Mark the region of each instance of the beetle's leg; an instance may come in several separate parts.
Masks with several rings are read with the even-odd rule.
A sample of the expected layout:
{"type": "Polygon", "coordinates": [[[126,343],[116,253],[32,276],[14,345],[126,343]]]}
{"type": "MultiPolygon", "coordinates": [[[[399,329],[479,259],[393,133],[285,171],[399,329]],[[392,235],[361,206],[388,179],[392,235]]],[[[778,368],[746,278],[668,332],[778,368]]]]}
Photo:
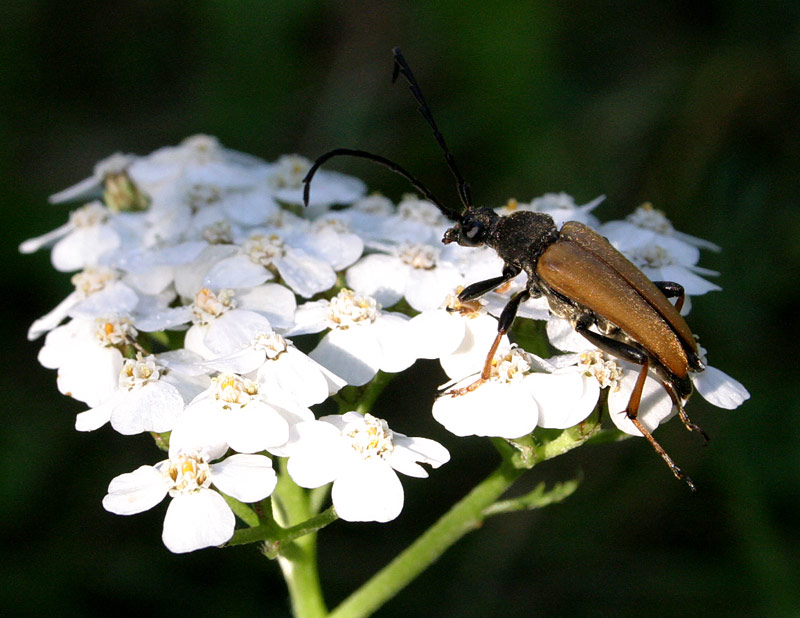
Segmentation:
{"type": "Polygon", "coordinates": [[[453,397],[465,394],[474,390],[490,378],[494,359],[496,353],[503,336],[510,330],[517,313],[519,305],[530,298],[530,294],[526,288],[514,295],[505,306],[498,321],[498,332],[495,338],[487,356],[480,377],[474,382],[465,387],[447,392],[453,397]]]}
{"type": "Polygon", "coordinates": [[[690,419],[683,406],[683,402],[673,386],[667,382],[663,382],[664,387],[670,396],[679,413],[679,416],[686,429],[700,434],[706,443],[708,443],[710,439],[704,430],[690,419]]]}
{"type": "Polygon", "coordinates": [[[693,493],[697,490],[692,480],[681,471],[672,459],[644,426],[638,418],[638,411],[644,386],[648,371],[648,362],[645,360],[630,398],[625,410],[626,416],[650,443],[654,449],[668,465],[675,477],[686,482],[693,493]]]}
{"type": "MultiPolygon", "coordinates": [[[[649,442],[654,449],[667,464],[675,477],[686,482],[692,491],[696,491],[696,487],[690,478],[684,474],[653,436],[651,432],[645,427],[638,418],[638,413],[644,386],[649,368],[649,363],[646,353],[632,346],[589,330],[586,321],[579,321],[575,325],[575,330],[597,347],[605,352],[636,364],[642,367],[628,403],[624,412],[627,417],[649,442]]],[[[673,392],[664,385],[674,402],[673,392]]],[[[682,412],[682,406],[678,404],[678,410],[682,412]]]]}
{"type": "Polygon", "coordinates": [[[676,309],[680,312],[683,306],[685,298],[685,291],[683,286],[679,283],[668,281],[653,281],[657,288],[668,298],[672,298],[677,297],[678,299],[675,304],[676,309]]]}
{"type": "Polygon", "coordinates": [[[468,301],[476,299],[493,290],[514,278],[521,272],[520,268],[509,266],[504,267],[502,275],[500,276],[471,284],[464,288],[458,296],[459,301],[468,301]]]}

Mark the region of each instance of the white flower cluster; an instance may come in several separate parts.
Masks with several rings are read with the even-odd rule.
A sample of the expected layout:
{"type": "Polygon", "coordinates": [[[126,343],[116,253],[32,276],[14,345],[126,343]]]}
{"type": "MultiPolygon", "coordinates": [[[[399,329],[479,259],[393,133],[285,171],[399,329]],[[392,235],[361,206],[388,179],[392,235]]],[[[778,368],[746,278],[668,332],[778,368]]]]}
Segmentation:
{"type": "MultiPolygon", "coordinates": [[[[74,292],[29,328],[31,340],[46,334],[39,362],[58,371],[58,389],[89,407],[76,418],[76,429],[87,432],[108,424],[123,435],[170,432],[168,459],[114,478],[102,503],[111,513],[132,514],[149,509],[169,494],[172,498],[164,523],[163,541],[172,552],[183,552],[226,543],[234,534],[235,518],[223,495],[249,504],[271,496],[277,481],[271,458],[288,457],[287,472],[298,486],[312,488],[332,483],[332,502],[339,517],[349,521],[388,521],[399,515],[404,493],[396,473],[425,478],[422,462],[438,468],[450,456],[437,442],[393,432],[382,419],[353,412],[316,419],[312,409],[345,386],[367,386],[379,371],[397,374],[421,358],[437,358],[454,383],[473,380],[497,331],[496,316],[524,277],[474,303],[457,303],[460,287],[499,274],[503,264],[492,251],[439,243],[449,222],[433,204],[407,195],[396,205],[380,195],[367,195],[360,180],[325,170],[315,176],[309,209],[302,209],[302,180],[311,165],[305,158],[286,155],[273,164],[223,147],[213,138],[200,135],[142,157],[117,154],[99,163],[90,178],[52,197],[51,202],[80,201],[64,226],[20,245],[23,253],[52,246],[52,264],[60,271],[73,272],[74,292]],[[289,338],[319,333],[305,355],[289,338]]],[[[491,380],[464,396],[438,398],[433,415],[454,434],[519,438],[540,427],[566,428],[582,421],[595,409],[601,389],[608,388],[612,419],[624,432],[640,435],[622,413],[637,373],[636,369],[593,348],[537,300],[521,306],[519,316],[547,321],[551,344],[565,352],[547,360],[539,358],[503,339],[496,355],[491,380]]],[[[575,218],[595,227],[653,278],[678,281],[694,296],[718,288],[701,276],[715,274],[698,267],[699,249],[713,245],[675,232],[660,212],[643,206],[628,220],[601,225],[590,212],[601,200],[580,207],[566,194],[549,194],[526,205],[511,201],[500,211],[527,208],[551,213],[558,223],[575,218]]],[[[749,396],[741,385],[711,367],[694,381],[699,392],[717,406],[733,408],[749,396]]],[[[640,419],[651,430],[675,411],[655,378],[647,381],[640,419]]]]}

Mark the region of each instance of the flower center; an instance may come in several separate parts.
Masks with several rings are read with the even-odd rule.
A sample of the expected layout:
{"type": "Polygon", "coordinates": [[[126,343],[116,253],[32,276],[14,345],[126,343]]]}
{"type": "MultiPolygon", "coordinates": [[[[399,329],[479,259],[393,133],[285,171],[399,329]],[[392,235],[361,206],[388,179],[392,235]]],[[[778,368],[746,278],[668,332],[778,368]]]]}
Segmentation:
{"type": "Polygon", "coordinates": [[[311,162],[307,159],[298,155],[284,155],[279,158],[270,180],[273,187],[278,188],[298,188],[302,185],[302,181],[311,166],[311,162]]]}
{"type": "Polygon", "coordinates": [[[125,171],[119,172],[109,172],[105,174],[103,198],[105,203],[111,211],[116,213],[125,212],[141,211],[146,210],[150,203],[149,199],[145,194],[141,192],[125,171]]]}
{"type": "Polygon", "coordinates": [[[195,317],[195,321],[200,324],[207,324],[229,310],[235,308],[234,293],[232,290],[223,290],[217,295],[212,292],[207,288],[203,288],[196,295],[193,305],[193,312],[195,317]]]}
{"type": "Polygon", "coordinates": [[[436,267],[437,263],[438,253],[437,249],[429,245],[422,244],[402,243],[398,250],[398,256],[402,262],[416,269],[431,270],[436,267]]]}
{"type": "Polygon", "coordinates": [[[195,451],[187,453],[181,453],[169,460],[164,473],[171,483],[169,494],[172,497],[182,494],[195,492],[210,485],[210,467],[205,457],[195,451]]]}
{"type": "Polygon", "coordinates": [[[619,382],[624,373],[623,369],[614,359],[606,360],[602,352],[598,350],[592,350],[581,353],[580,358],[580,363],[584,368],[584,375],[595,378],[602,388],[610,387],[614,391],[619,390],[619,382]]]}
{"type": "Polygon", "coordinates": [[[71,281],[74,286],[76,291],[82,298],[86,298],[91,295],[104,289],[110,283],[117,279],[116,273],[111,269],[104,267],[89,267],[72,276],[71,281]]]}
{"type": "Polygon", "coordinates": [[[469,301],[462,301],[457,297],[464,288],[459,285],[455,292],[447,296],[444,305],[445,309],[451,313],[455,312],[464,317],[475,318],[483,314],[483,302],[480,298],[469,301]]]}
{"type": "Polygon", "coordinates": [[[401,218],[411,221],[433,226],[439,225],[446,220],[435,205],[425,200],[420,200],[417,196],[410,194],[406,194],[398,205],[398,213],[401,218]]]}
{"type": "Polygon", "coordinates": [[[657,245],[647,245],[649,246],[638,247],[627,254],[633,263],[639,267],[659,268],[673,263],[672,257],[664,248],[657,245]]]}
{"type": "Polygon", "coordinates": [[[192,162],[198,165],[204,165],[221,159],[222,148],[216,137],[203,134],[198,134],[189,137],[181,142],[181,149],[189,162],[192,162]]]}
{"type": "Polygon", "coordinates": [[[262,332],[257,335],[251,343],[251,346],[256,350],[262,350],[266,353],[267,359],[274,360],[287,350],[288,346],[287,341],[280,335],[274,332],[262,332]]]}
{"type": "Polygon", "coordinates": [[[370,414],[366,414],[363,419],[347,424],[342,433],[351,440],[351,446],[363,459],[380,458],[387,458],[393,450],[392,432],[385,420],[374,417],[370,414]]]}
{"type": "Polygon", "coordinates": [[[669,235],[674,232],[674,228],[663,212],[654,208],[652,204],[648,202],[643,204],[639,207],[631,214],[626,217],[629,222],[640,227],[658,232],[665,235],[669,235]]]}
{"type": "Polygon", "coordinates": [[[244,252],[252,262],[267,267],[271,265],[275,259],[283,257],[286,252],[284,243],[279,236],[272,234],[268,236],[264,235],[255,235],[251,237],[243,243],[242,248],[244,252]]]}
{"type": "Polygon", "coordinates": [[[374,322],[378,315],[379,309],[377,301],[373,297],[357,295],[351,290],[344,288],[330,300],[328,311],[328,320],[338,328],[346,329],[357,324],[374,322]]]}
{"type": "Polygon", "coordinates": [[[155,356],[151,355],[143,357],[141,353],[137,353],[137,359],[126,359],[120,373],[119,382],[120,388],[130,391],[134,389],[139,388],[151,381],[157,381],[161,374],[162,367],[157,364],[155,356]]]}
{"type": "Polygon", "coordinates": [[[232,374],[223,374],[212,379],[214,386],[214,396],[220,401],[230,404],[245,405],[258,396],[258,384],[254,381],[232,374]]]}
{"type": "Polygon", "coordinates": [[[233,244],[233,239],[232,228],[230,223],[226,221],[217,221],[205,227],[202,232],[203,239],[212,244],[233,244]]]}
{"type": "Polygon", "coordinates": [[[492,378],[499,382],[508,383],[514,382],[520,380],[530,371],[531,367],[527,352],[517,347],[512,347],[504,354],[495,356],[492,365],[492,378]]]}
{"type": "Polygon", "coordinates": [[[378,193],[373,193],[355,202],[350,209],[366,213],[381,215],[389,215],[395,212],[392,202],[384,196],[378,193]]]}
{"type": "Polygon", "coordinates": [[[326,230],[331,230],[340,234],[345,234],[350,232],[348,225],[340,219],[333,217],[314,221],[311,227],[313,232],[322,232],[326,230]]]}
{"type": "Polygon", "coordinates": [[[124,317],[116,317],[118,318],[106,319],[100,318],[96,319],[96,326],[95,335],[102,345],[108,347],[112,346],[116,347],[134,341],[138,333],[129,319],[124,317]]]}
{"type": "Polygon", "coordinates": [[[219,187],[209,184],[192,184],[186,192],[185,197],[186,203],[195,211],[204,206],[218,202],[221,198],[221,191],[219,187]]]}
{"type": "Polygon", "coordinates": [[[98,202],[91,202],[73,211],[70,215],[70,223],[79,228],[87,228],[102,224],[108,219],[109,213],[108,209],[98,202]]]}

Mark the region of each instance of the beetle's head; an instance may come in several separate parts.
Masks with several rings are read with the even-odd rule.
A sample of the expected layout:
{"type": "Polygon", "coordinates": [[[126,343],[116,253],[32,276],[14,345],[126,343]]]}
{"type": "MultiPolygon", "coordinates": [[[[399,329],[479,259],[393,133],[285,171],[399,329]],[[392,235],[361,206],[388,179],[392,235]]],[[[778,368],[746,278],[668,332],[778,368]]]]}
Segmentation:
{"type": "Polygon", "coordinates": [[[484,245],[500,217],[492,208],[484,207],[467,209],[460,217],[456,224],[445,232],[442,242],[448,244],[455,242],[461,246],[472,247],[478,247],[484,245]]]}

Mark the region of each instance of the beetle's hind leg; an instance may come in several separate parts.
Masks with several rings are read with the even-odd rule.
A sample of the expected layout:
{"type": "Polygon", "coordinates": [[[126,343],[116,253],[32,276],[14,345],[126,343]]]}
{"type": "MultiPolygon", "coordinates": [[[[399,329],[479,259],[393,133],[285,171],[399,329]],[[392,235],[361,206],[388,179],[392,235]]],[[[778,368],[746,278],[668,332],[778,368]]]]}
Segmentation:
{"type": "MultiPolygon", "coordinates": [[[[638,414],[644,387],[649,368],[649,362],[645,352],[635,347],[589,330],[588,325],[585,321],[578,320],[574,327],[576,331],[598,348],[612,355],[642,366],[624,413],[632,423],[650,443],[654,450],[659,454],[669,467],[675,477],[685,482],[694,493],[696,488],[692,480],[686,475],[681,470],[649,431],[638,418],[638,414]]],[[[674,403],[676,392],[665,384],[665,387],[674,403]]],[[[688,418],[681,404],[677,406],[682,419],[688,418]]]]}
{"type": "Polygon", "coordinates": [[[675,304],[676,309],[680,312],[683,306],[685,299],[685,291],[683,286],[678,283],[670,281],[653,281],[654,285],[668,298],[672,298],[677,297],[677,300],[675,304]]]}
{"type": "Polygon", "coordinates": [[[689,487],[693,493],[697,490],[691,479],[683,473],[649,431],[638,418],[638,411],[644,386],[649,368],[646,357],[635,386],[625,410],[626,416],[650,443],[654,449],[662,458],[667,464],[675,477],[685,482],[689,487]]]}
{"type": "Polygon", "coordinates": [[[668,382],[663,382],[663,386],[671,398],[678,411],[679,416],[683,424],[687,430],[700,434],[707,445],[710,439],[706,432],[698,425],[691,421],[684,407],[684,401],[679,395],[673,385],[668,382]]]}

